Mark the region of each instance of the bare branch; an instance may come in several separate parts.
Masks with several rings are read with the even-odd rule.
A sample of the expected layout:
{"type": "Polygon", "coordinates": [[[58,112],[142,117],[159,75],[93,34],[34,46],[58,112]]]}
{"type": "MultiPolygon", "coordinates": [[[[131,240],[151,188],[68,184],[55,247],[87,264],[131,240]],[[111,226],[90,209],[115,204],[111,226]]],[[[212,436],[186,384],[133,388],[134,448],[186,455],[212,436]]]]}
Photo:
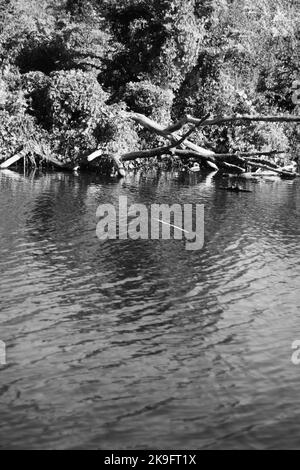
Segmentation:
{"type": "Polygon", "coordinates": [[[271,155],[275,155],[286,154],[286,151],[253,151],[249,152],[241,152],[231,153],[217,154],[216,152],[215,157],[218,158],[227,158],[233,156],[241,157],[245,158],[249,158],[262,155],[266,156],[271,155]]]}
{"type": "Polygon", "coordinates": [[[15,163],[19,161],[20,159],[25,157],[27,153],[23,148],[20,152],[11,157],[0,165],[1,170],[2,169],[6,169],[13,165],[15,163]]]}
{"type": "MultiPolygon", "coordinates": [[[[141,114],[135,113],[127,113],[127,116],[144,127],[166,138],[177,145],[182,137],[176,133],[170,133],[166,131],[163,127],[154,121],[141,114]]],[[[203,148],[185,139],[184,144],[186,147],[197,152],[204,157],[212,157],[214,154],[214,152],[203,148]]],[[[197,123],[202,122],[201,118],[197,123]]]]}
{"type": "Polygon", "coordinates": [[[185,134],[181,137],[179,141],[178,141],[176,146],[179,146],[184,143],[187,138],[194,132],[198,129],[197,128],[204,124],[205,122],[208,118],[210,114],[209,112],[204,118],[200,119],[199,123],[197,124],[192,128],[185,134]]]}
{"type": "MultiPolygon", "coordinates": [[[[129,118],[148,130],[161,136],[170,141],[169,145],[151,149],[131,152],[113,158],[121,176],[124,172],[122,162],[138,159],[149,158],[167,155],[179,156],[181,159],[192,158],[196,160],[204,160],[206,164],[216,170],[220,168],[240,173],[244,172],[247,165],[254,166],[273,171],[287,177],[293,177],[296,173],[286,172],[273,163],[256,157],[285,154],[285,150],[275,151],[257,151],[230,153],[219,154],[205,148],[199,146],[188,140],[188,138],[198,127],[209,125],[219,125],[230,122],[256,121],[275,122],[300,122],[300,117],[294,116],[261,116],[239,115],[228,117],[219,117],[209,120],[209,114],[202,119],[198,119],[188,115],[184,116],[180,121],[166,128],[149,118],[139,113],[132,113],[122,112],[123,118],[129,118]],[[186,124],[194,124],[184,135],[176,133],[186,124]]],[[[97,150],[86,159],[90,162],[102,155],[102,150],[97,150]]]]}
{"type": "MultiPolygon", "coordinates": [[[[221,125],[225,123],[235,122],[239,122],[239,120],[242,125],[242,121],[247,122],[296,122],[294,123],[300,122],[300,116],[262,116],[240,115],[234,115],[232,116],[218,117],[214,119],[208,120],[201,126],[217,125],[221,125]]],[[[200,119],[192,117],[193,116],[188,116],[186,121],[195,124],[199,124],[200,119]]]]}
{"type": "Polygon", "coordinates": [[[182,119],[178,121],[174,124],[164,129],[164,132],[168,134],[171,133],[178,131],[187,123],[189,122],[189,118],[188,115],[185,115],[182,119]]]}
{"type": "Polygon", "coordinates": [[[166,146],[154,149],[147,150],[139,152],[134,152],[128,153],[124,155],[121,157],[123,161],[127,160],[132,160],[138,158],[147,158],[162,155],[165,153],[169,153],[171,149],[179,146],[184,143],[187,138],[188,137],[207,119],[209,115],[206,116],[200,120],[198,125],[195,126],[191,129],[177,141],[177,140],[168,146],[166,146]]]}
{"type": "Polygon", "coordinates": [[[165,147],[160,147],[152,149],[139,151],[132,152],[124,154],[121,156],[121,160],[124,161],[129,161],[134,160],[138,158],[147,158],[156,157],[170,152],[170,146],[163,146],[165,147]]]}
{"type": "Polygon", "coordinates": [[[257,162],[247,161],[247,165],[263,169],[277,173],[281,175],[282,176],[290,177],[294,177],[299,176],[299,174],[286,171],[279,168],[278,167],[276,168],[273,167],[268,165],[264,165],[257,162]]]}

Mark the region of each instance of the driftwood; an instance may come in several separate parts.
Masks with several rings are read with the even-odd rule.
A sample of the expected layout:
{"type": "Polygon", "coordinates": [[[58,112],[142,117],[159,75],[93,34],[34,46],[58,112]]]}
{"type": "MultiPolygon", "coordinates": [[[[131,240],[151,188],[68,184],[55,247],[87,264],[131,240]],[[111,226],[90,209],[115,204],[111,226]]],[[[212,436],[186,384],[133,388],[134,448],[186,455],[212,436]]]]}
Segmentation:
{"type": "MultiPolygon", "coordinates": [[[[44,161],[46,161],[54,166],[55,168],[63,170],[71,171],[74,169],[73,165],[59,161],[54,157],[47,155],[47,156],[37,153],[35,154],[44,161]]],[[[23,158],[24,158],[29,155],[30,155],[30,151],[27,149],[22,149],[20,152],[11,157],[0,165],[0,169],[6,169],[13,165],[23,158]]]]}
{"type": "Polygon", "coordinates": [[[298,173],[289,172],[284,170],[277,167],[274,168],[274,166],[266,165],[261,164],[254,161],[247,161],[247,165],[254,167],[255,167],[269,171],[279,174],[281,176],[288,178],[292,178],[300,175],[296,174],[298,173]]]}
{"type": "Polygon", "coordinates": [[[103,154],[102,150],[98,150],[94,152],[87,157],[87,161],[90,162],[91,162],[96,159],[102,156],[103,154]]]}
{"type": "Polygon", "coordinates": [[[23,148],[20,152],[11,157],[0,165],[0,169],[6,169],[8,168],[19,161],[21,159],[25,157],[27,153],[23,148]]]}
{"type": "MultiPolygon", "coordinates": [[[[166,138],[172,142],[172,143],[177,142],[181,141],[182,137],[175,132],[171,132],[167,129],[165,129],[159,124],[143,115],[136,113],[128,113],[127,117],[133,120],[144,127],[153,132],[166,138]]],[[[184,142],[184,146],[188,148],[197,152],[201,156],[209,158],[213,156],[214,152],[201,147],[185,139],[184,142]]],[[[201,119],[195,124],[199,124],[201,122],[200,126],[206,123],[201,119]]]]}
{"type": "Polygon", "coordinates": [[[257,156],[271,156],[275,155],[286,154],[286,151],[253,151],[251,152],[244,152],[228,153],[224,153],[220,154],[216,153],[214,157],[223,158],[227,158],[233,156],[233,155],[238,157],[247,158],[251,158],[257,156]]]}
{"type": "Polygon", "coordinates": [[[170,155],[179,157],[179,158],[183,160],[190,159],[193,161],[204,161],[207,166],[215,171],[219,171],[219,167],[214,163],[214,157],[209,157],[209,158],[201,156],[196,151],[190,150],[176,149],[172,149],[170,153],[170,155]]]}
{"type": "Polygon", "coordinates": [[[240,174],[245,172],[245,169],[242,168],[236,165],[228,163],[229,162],[222,162],[221,168],[228,171],[230,173],[234,172],[235,173],[240,173],[240,174]]]}
{"type": "MultiPolygon", "coordinates": [[[[170,154],[171,150],[184,144],[189,145],[189,143],[185,140],[209,117],[207,116],[198,122],[200,123],[191,129],[178,140],[177,136],[172,136],[173,143],[169,145],[153,149],[137,152],[133,152],[122,155],[122,160],[124,161],[133,160],[137,158],[146,158],[159,156],[165,154],[170,154]]],[[[152,129],[157,129],[156,123],[147,119],[146,124],[147,127],[151,126],[150,121],[154,124],[152,129]]],[[[93,154],[88,157],[89,161],[94,158],[93,154]]],[[[166,136],[170,136],[167,133],[166,136]]],[[[199,155],[199,152],[196,153],[199,155]]],[[[171,153],[177,152],[176,151],[171,153]]]]}
{"type": "MultiPolygon", "coordinates": [[[[195,144],[187,138],[200,127],[208,125],[219,124],[227,122],[242,121],[288,122],[300,122],[300,117],[288,116],[235,116],[212,119],[208,120],[208,115],[201,119],[194,118],[188,115],[184,116],[180,121],[166,128],[145,116],[137,113],[126,113],[126,117],[132,119],[138,124],[154,133],[164,137],[172,143],[169,145],[151,149],[127,153],[120,156],[120,162],[130,161],[143,158],[160,157],[164,155],[172,155],[183,159],[202,160],[210,167],[215,170],[222,169],[231,172],[241,173],[246,171],[247,166],[253,166],[274,171],[283,176],[289,177],[294,174],[283,170],[276,165],[263,158],[257,157],[285,154],[284,150],[242,152],[219,154],[195,144]],[[192,124],[193,126],[187,133],[182,136],[177,133],[185,124],[192,124]]],[[[88,158],[89,162],[98,156],[97,151],[88,158]]]]}

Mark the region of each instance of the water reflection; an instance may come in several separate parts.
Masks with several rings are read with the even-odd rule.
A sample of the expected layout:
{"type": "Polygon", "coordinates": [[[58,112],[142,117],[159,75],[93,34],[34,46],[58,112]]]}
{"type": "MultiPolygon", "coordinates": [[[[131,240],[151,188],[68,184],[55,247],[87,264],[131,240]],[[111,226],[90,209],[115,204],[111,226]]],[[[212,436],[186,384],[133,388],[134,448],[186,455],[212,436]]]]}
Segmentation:
{"type": "Polygon", "coordinates": [[[0,390],[1,412],[0,448],[57,448],[242,448],[297,447],[300,433],[296,418],[299,401],[297,390],[299,370],[290,364],[291,342],[300,338],[299,315],[299,180],[257,183],[244,183],[253,193],[233,194],[219,190],[226,182],[216,174],[131,173],[121,181],[105,180],[96,175],[50,174],[20,175],[13,172],[0,172],[2,204],[0,210],[0,257],[1,339],[8,344],[8,365],[0,370],[1,380],[0,390]],[[100,243],[96,236],[96,211],[99,203],[118,202],[120,196],[127,196],[129,203],[205,203],[205,248],[200,251],[187,253],[181,241],[115,241],[100,243]]]}

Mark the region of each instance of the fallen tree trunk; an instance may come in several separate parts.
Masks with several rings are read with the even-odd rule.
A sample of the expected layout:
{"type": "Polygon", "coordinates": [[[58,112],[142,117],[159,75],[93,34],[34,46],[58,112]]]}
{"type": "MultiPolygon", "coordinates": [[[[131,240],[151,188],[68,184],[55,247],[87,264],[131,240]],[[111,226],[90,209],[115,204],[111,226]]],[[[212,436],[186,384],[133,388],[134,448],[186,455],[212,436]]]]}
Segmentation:
{"type": "MultiPolygon", "coordinates": [[[[211,125],[222,125],[226,123],[239,122],[278,122],[285,123],[283,122],[292,123],[300,123],[300,116],[262,116],[240,115],[234,115],[232,116],[218,117],[214,119],[206,120],[204,124],[201,124],[206,126],[211,125]]],[[[188,122],[194,124],[199,123],[200,119],[191,116],[187,116],[188,122]]]]}
{"type": "Polygon", "coordinates": [[[250,160],[253,164],[255,161],[255,163],[269,166],[275,168],[280,168],[276,164],[265,159],[253,157],[244,157],[246,161],[246,165],[250,160]]]}
{"type": "Polygon", "coordinates": [[[8,168],[19,161],[21,159],[25,157],[27,153],[23,148],[20,152],[11,157],[0,165],[0,169],[6,169],[8,168]]]}
{"type": "Polygon", "coordinates": [[[94,152],[87,157],[87,161],[90,162],[91,162],[96,159],[102,156],[103,155],[103,151],[102,150],[98,150],[94,152]]]}
{"type": "Polygon", "coordinates": [[[192,159],[198,161],[204,161],[206,165],[216,171],[218,171],[219,167],[215,164],[214,159],[215,158],[209,158],[209,159],[200,155],[196,152],[192,150],[174,149],[171,152],[172,155],[176,155],[182,159],[192,159]]]}
{"type": "MultiPolygon", "coordinates": [[[[264,151],[242,152],[234,154],[217,154],[211,150],[207,150],[189,141],[184,140],[184,146],[194,153],[189,156],[195,156],[204,158],[215,166],[215,168],[224,167],[230,168],[239,171],[244,170],[238,165],[251,166],[255,166],[275,171],[283,176],[292,177],[293,173],[284,171],[274,164],[268,165],[262,164],[258,161],[254,162],[249,162],[247,157],[252,157],[262,155],[266,156],[287,153],[283,150],[277,151],[264,151]],[[225,159],[230,161],[224,162],[225,159]]],[[[300,122],[300,117],[288,116],[234,116],[222,118],[218,118],[213,120],[203,119],[197,119],[187,115],[180,121],[174,125],[164,129],[159,125],[150,119],[140,114],[135,114],[130,117],[137,122],[150,130],[173,140],[174,138],[181,143],[182,143],[176,131],[183,127],[184,124],[191,123],[197,125],[197,127],[221,123],[239,121],[237,120],[250,121],[281,122],[300,122]]],[[[184,156],[184,154],[180,149],[176,149],[175,153],[180,156],[184,156]]]]}
{"type": "MultiPolygon", "coordinates": [[[[165,146],[153,149],[137,152],[133,152],[126,154],[122,155],[122,160],[130,160],[138,158],[145,158],[157,156],[162,155],[165,153],[170,153],[172,149],[173,149],[182,145],[185,144],[186,140],[196,129],[198,127],[208,118],[208,115],[201,120],[200,120],[198,125],[191,129],[178,140],[176,135],[173,143],[168,146],[165,146]]],[[[156,123],[154,123],[154,124],[156,128],[156,123]]],[[[205,158],[207,157],[202,157],[205,158]]]]}
{"type": "MultiPolygon", "coordinates": [[[[214,152],[205,149],[187,140],[187,137],[193,133],[208,117],[208,116],[200,120],[194,128],[189,130],[185,135],[181,136],[177,134],[173,134],[165,131],[163,127],[154,121],[141,114],[135,113],[128,116],[139,124],[155,133],[168,139],[171,143],[170,145],[148,150],[129,152],[118,157],[118,162],[117,166],[121,177],[123,175],[124,169],[121,162],[130,161],[142,158],[149,158],[161,156],[165,154],[171,154],[172,149],[178,146],[183,146],[188,148],[195,152],[197,156],[206,160],[208,165],[214,170],[218,170],[218,168],[214,162],[214,152]]],[[[102,156],[102,150],[97,150],[87,157],[87,161],[90,162],[102,156]]]]}
{"type": "Polygon", "coordinates": [[[245,173],[245,169],[242,168],[236,165],[228,163],[229,162],[221,162],[223,163],[219,166],[223,169],[225,169],[229,171],[229,172],[240,173],[245,173]]]}
{"type": "Polygon", "coordinates": [[[148,150],[137,151],[124,154],[121,156],[121,160],[124,161],[130,161],[138,159],[157,157],[162,155],[165,154],[170,154],[170,147],[168,146],[163,146],[165,147],[156,148],[148,150]]]}
{"type": "MultiPolygon", "coordinates": [[[[300,122],[300,117],[296,116],[260,116],[238,115],[209,119],[209,114],[201,119],[195,118],[189,115],[185,115],[180,121],[166,128],[149,118],[141,114],[124,112],[123,116],[132,120],[144,128],[170,141],[170,144],[160,147],[147,150],[135,151],[123,154],[118,157],[112,157],[120,175],[124,174],[123,162],[146,158],[159,157],[170,155],[176,156],[182,159],[192,159],[205,162],[206,165],[215,170],[219,170],[221,168],[239,173],[245,172],[248,166],[254,166],[276,172],[287,177],[292,177],[294,173],[284,171],[275,164],[265,159],[255,157],[285,154],[285,150],[239,152],[221,154],[202,147],[188,140],[188,137],[199,128],[208,125],[216,125],[233,122],[300,122]],[[178,131],[184,127],[187,123],[194,125],[183,135],[178,134],[178,131]]],[[[90,162],[102,156],[102,150],[97,150],[87,157],[87,161],[90,162]]],[[[206,146],[211,146],[207,142],[206,146]]]]}
{"type": "Polygon", "coordinates": [[[284,177],[290,178],[294,177],[299,176],[299,174],[285,171],[277,167],[277,168],[272,167],[272,166],[260,164],[260,163],[249,161],[247,161],[247,165],[254,167],[260,168],[265,170],[273,172],[279,174],[284,177]]]}
{"type": "Polygon", "coordinates": [[[251,152],[246,152],[226,153],[220,154],[216,153],[215,156],[217,158],[227,158],[233,156],[241,157],[244,158],[248,158],[262,155],[263,156],[270,156],[275,155],[286,154],[286,151],[255,151],[251,152]]]}
{"type": "Polygon", "coordinates": [[[240,115],[236,115],[224,117],[218,117],[214,119],[208,119],[204,122],[200,124],[201,119],[192,116],[187,114],[181,119],[174,124],[162,130],[165,134],[169,134],[180,130],[184,125],[188,124],[192,124],[196,125],[200,127],[212,125],[222,125],[226,123],[231,123],[236,122],[237,124],[241,124],[247,122],[285,122],[296,123],[300,122],[300,116],[262,116],[240,115]]]}
{"type": "MultiPolygon", "coordinates": [[[[51,156],[47,156],[37,153],[36,154],[41,160],[51,164],[56,168],[63,170],[67,170],[70,171],[74,170],[74,166],[70,164],[64,163],[51,156]]],[[[19,161],[23,158],[25,158],[29,153],[28,149],[23,149],[18,153],[7,160],[1,164],[0,165],[0,169],[6,169],[13,165],[19,161]]]]}
{"type": "MultiPolygon", "coordinates": [[[[181,140],[182,136],[164,129],[161,125],[143,115],[136,113],[129,113],[128,117],[129,117],[139,124],[153,132],[154,132],[161,136],[165,137],[173,143],[175,143],[181,140]]],[[[203,148],[187,140],[184,140],[184,146],[190,149],[195,151],[204,157],[210,157],[214,156],[214,152],[203,148]]],[[[199,124],[203,119],[199,119],[196,124],[200,125],[199,124]]]]}

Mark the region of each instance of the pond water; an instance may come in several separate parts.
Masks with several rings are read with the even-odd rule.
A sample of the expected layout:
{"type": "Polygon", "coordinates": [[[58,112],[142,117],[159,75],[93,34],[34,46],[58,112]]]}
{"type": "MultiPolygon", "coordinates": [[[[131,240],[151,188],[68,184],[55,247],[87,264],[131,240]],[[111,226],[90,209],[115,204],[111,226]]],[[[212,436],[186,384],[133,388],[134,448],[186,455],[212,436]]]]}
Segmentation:
{"type": "Polygon", "coordinates": [[[0,447],[11,449],[155,449],[298,448],[300,441],[300,367],[292,364],[292,343],[300,338],[299,256],[300,252],[300,180],[288,181],[278,180],[245,184],[253,193],[231,193],[219,189],[227,182],[213,175],[195,174],[183,177],[170,173],[129,174],[124,180],[104,180],[97,176],[58,173],[24,175],[4,170],[0,175],[0,339],[6,343],[6,365],[0,366],[0,447]],[[101,243],[96,236],[96,210],[100,203],[118,203],[119,196],[128,196],[128,203],[197,203],[205,205],[205,245],[201,251],[186,251],[182,241],[146,241],[118,240],[101,243]]]}

